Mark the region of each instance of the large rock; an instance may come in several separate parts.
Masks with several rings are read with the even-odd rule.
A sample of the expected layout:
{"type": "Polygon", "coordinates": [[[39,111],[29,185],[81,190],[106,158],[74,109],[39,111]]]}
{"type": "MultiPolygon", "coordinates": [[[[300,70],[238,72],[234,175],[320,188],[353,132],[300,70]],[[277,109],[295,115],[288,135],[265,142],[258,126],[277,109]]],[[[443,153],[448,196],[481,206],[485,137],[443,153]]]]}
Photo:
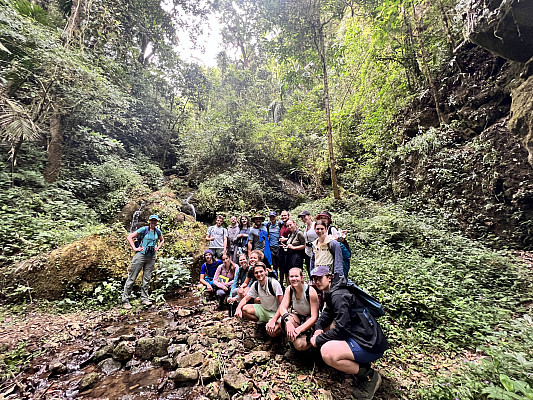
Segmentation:
{"type": "Polygon", "coordinates": [[[210,326],[203,329],[205,335],[211,338],[216,338],[220,340],[228,341],[235,338],[235,334],[234,329],[230,326],[221,324],[217,324],[219,325],[210,326]]]}
{"type": "Polygon", "coordinates": [[[245,356],[244,361],[245,366],[250,366],[260,364],[264,364],[268,362],[271,358],[271,354],[267,351],[255,351],[245,356]]]}
{"type": "Polygon", "coordinates": [[[175,381],[173,382],[180,383],[194,381],[198,380],[199,374],[197,370],[193,368],[178,368],[177,370],[170,374],[170,378],[175,381]]]}
{"type": "Polygon", "coordinates": [[[182,357],[179,361],[179,366],[180,368],[193,367],[198,366],[202,364],[204,360],[204,358],[203,354],[199,352],[194,352],[196,353],[189,354],[182,357]]]}
{"type": "Polygon", "coordinates": [[[526,62],[533,56],[533,1],[515,0],[479,0],[471,3],[466,25],[466,32],[469,40],[493,52],[498,55],[513,61],[526,62]]]}
{"type": "Polygon", "coordinates": [[[94,353],[91,358],[93,362],[98,362],[106,358],[112,357],[114,348],[114,344],[106,344],[94,352],[94,353]]]}
{"type": "Polygon", "coordinates": [[[92,372],[94,373],[90,373],[83,376],[78,385],[78,389],[80,392],[91,387],[92,386],[99,380],[99,374],[96,372],[92,372]]]}
{"type": "Polygon", "coordinates": [[[126,362],[130,360],[133,356],[135,352],[135,347],[133,343],[128,341],[122,341],[114,348],[113,353],[113,357],[114,359],[122,362],[126,362]]]}
{"type": "Polygon", "coordinates": [[[518,136],[523,138],[524,145],[528,152],[528,161],[531,166],[533,166],[533,76],[529,76],[517,89],[513,90],[512,94],[511,117],[508,124],[509,129],[518,136]]]}
{"type": "Polygon", "coordinates": [[[227,386],[231,389],[235,391],[242,390],[247,386],[248,381],[246,377],[236,368],[230,368],[224,376],[224,381],[227,386]]]}
{"type": "Polygon", "coordinates": [[[219,374],[219,366],[217,361],[213,359],[208,359],[204,364],[200,370],[201,375],[204,380],[208,381],[212,380],[216,378],[217,374],[219,374]]]}
{"type": "Polygon", "coordinates": [[[135,351],[136,356],[140,359],[145,360],[149,360],[155,357],[162,357],[168,355],[168,349],[169,339],[165,337],[161,336],[157,336],[153,337],[144,337],[139,339],[136,346],[135,351]]]}
{"type": "Polygon", "coordinates": [[[121,362],[111,358],[109,358],[102,361],[98,364],[98,368],[104,373],[107,375],[109,375],[115,372],[116,372],[122,368],[122,366],[121,362]]]}

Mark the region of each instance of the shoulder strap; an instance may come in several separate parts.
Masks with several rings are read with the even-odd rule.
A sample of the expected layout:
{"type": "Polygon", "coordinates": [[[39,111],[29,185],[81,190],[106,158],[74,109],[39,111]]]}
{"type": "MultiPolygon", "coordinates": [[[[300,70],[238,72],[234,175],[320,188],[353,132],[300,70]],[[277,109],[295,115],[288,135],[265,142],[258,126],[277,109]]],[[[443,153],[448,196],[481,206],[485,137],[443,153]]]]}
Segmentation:
{"type": "Polygon", "coordinates": [[[259,289],[258,291],[259,286],[259,282],[257,280],[254,284],[254,290],[258,293],[259,293],[259,289]]]}
{"type": "Polygon", "coordinates": [[[276,296],[273,286],[272,282],[272,278],[269,277],[267,278],[268,282],[268,288],[271,294],[271,295],[276,296]]]}
{"type": "Polygon", "coordinates": [[[293,287],[289,286],[289,300],[290,298],[289,305],[289,309],[291,309],[293,304],[292,292],[292,288],[293,287]]]}
{"type": "Polygon", "coordinates": [[[307,285],[307,290],[306,288],[305,294],[307,301],[310,302],[309,294],[310,286],[311,285],[307,285]]]}

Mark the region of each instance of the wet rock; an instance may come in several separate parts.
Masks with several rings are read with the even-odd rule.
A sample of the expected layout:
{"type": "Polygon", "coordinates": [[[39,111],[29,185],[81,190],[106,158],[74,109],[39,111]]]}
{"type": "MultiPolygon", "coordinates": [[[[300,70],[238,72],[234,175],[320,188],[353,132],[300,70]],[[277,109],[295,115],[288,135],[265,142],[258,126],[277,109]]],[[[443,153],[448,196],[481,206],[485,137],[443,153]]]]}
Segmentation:
{"type": "Polygon", "coordinates": [[[203,329],[203,333],[207,336],[211,338],[216,338],[219,340],[227,340],[225,341],[231,340],[235,338],[235,334],[233,328],[229,326],[221,324],[211,326],[203,329]]]}
{"type": "Polygon", "coordinates": [[[160,335],[155,337],[144,337],[139,339],[136,346],[135,353],[138,358],[143,360],[147,360],[151,359],[156,356],[161,357],[166,356],[168,353],[167,347],[168,348],[169,339],[160,335]]]}
{"type": "Polygon", "coordinates": [[[224,381],[227,386],[231,389],[235,391],[241,390],[246,387],[248,381],[246,377],[236,368],[230,368],[224,376],[224,381]]]}
{"type": "Polygon", "coordinates": [[[271,354],[269,352],[265,351],[255,351],[245,356],[244,361],[245,366],[247,366],[258,365],[267,363],[270,359],[271,358],[271,354]]]}
{"type": "Polygon", "coordinates": [[[177,355],[186,351],[187,351],[187,345],[185,344],[173,344],[175,345],[171,345],[168,349],[168,352],[169,356],[173,357],[177,355]]]}
{"type": "Polygon", "coordinates": [[[121,362],[116,360],[112,358],[109,358],[102,361],[98,364],[98,369],[99,367],[101,371],[107,375],[109,375],[115,372],[116,372],[122,368],[122,366],[121,362]]]}
{"type": "Polygon", "coordinates": [[[98,362],[106,358],[112,357],[114,348],[114,345],[110,343],[105,345],[95,352],[91,358],[93,362],[98,362]]]}
{"type": "Polygon", "coordinates": [[[154,366],[162,367],[165,369],[170,370],[175,368],[177,364],[176,360],[170,357],[166,356],[162,357],[155,357],[152,362],[154,366]]]}
{"type": "Polygon", "coordinates": [[[140,360],[133,358],[126,363],[126,368],[129,369],[135,368],[141,364],[140,360]]]}
{"type": "Polygon", "coordinates": [[[49,372],[50,370],[50,375],[59,375],[63,374],[67,372],[67,367],[62,363],[58,361],[54,361],[56,362],[52,362],[48,367],[49,372]]]}
{"type": "Polygon", "coordinates": [[[191,315],[194,314],[194,311],[189,309],[184,309],[180,308],[175,312],[175,316],[180,317],[186,317],[191,315]]]}
{"type": "Polygon", "coordinates": [[[113,358],[121,362],[126,362],[132,358],[135,352],[135,347],[133,343],[128,341],[122,341],[114,348],[113,353],[113,358]]]}
{"type": "Polygon", "coordinates": [[[179,368],[170,375],[170,379],[174,380],[174,382],[179,383],[186,382],[195,381],[198,379],[199,375],[197,370],[193,368],[179,368]]]}
{"type": "Polygon", "coordinates": [[[174,336],[174,340],[173,338],[174,343],[187,343],[190,336],[190,335],[185,334],[182,334],[174,336]]]}
{"type": "Polygon", "coordinates": [[[95,384],[99,379],[99,373],[95,372],[87,374],[80,380],[80,381],[78,385],[78,389],[80,392],[85,390],[89,388],[95,384]]]}
{"type": "Polygon", "coordinates": [[[128,334],[130,335],[124,335],[120,336],[120,341],[134,341],[136,340],[136,336],[132,334],[128,334]]]}
{"type": "Polygon", "coordinates": [[[218,363],[217,361],[213,359],[208,359],[201,368],[200,373],[203,379],[209,381],[215,379],[217,374],[219,373],[219,368],[218,363]]]}
{"type": "Polygon", "coordinates": [[[254,340],[250,338],[247,338],[243,340],[243,345],[244,349],[249,350],[253,349],[255,346],[255,342],[254,340]]]}
{"type": "Polygon", "coordinates": [[[182,368],[198,366],[202,364],[204,360],[204,358],[203,354],[199,352],[194,352],[196,353],[189,354],[182,357],[179,361],[179,367],[182,368]]]}

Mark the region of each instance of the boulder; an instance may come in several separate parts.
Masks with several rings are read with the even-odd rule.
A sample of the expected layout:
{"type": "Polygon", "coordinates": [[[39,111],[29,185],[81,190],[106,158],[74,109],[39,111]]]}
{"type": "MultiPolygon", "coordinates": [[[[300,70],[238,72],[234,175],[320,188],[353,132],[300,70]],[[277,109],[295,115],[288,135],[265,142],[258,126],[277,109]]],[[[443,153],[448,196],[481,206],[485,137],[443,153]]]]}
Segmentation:
{"type": "Polygon", "coordinates": [[[106,358],[112,357],[114,348],[114,345],[110,343],[103,346],[94,352],[94,353],[91,358],[93,362],[98,362],[106,358]]]}
{"type": "Polygon", "coordinates": [[[255,351],[251,353],[246,355],[244,359],[244,363],[247,367],[260,364],[264,364],[268,362],[271,358],[271,354],[267,351],[255,351]]]}
{"type": "Polygon", "coordinates": [[[200,373],[203,379],[207,381],[210,381],[216,378],[217,374],[219,374],[219,366],[217,361],[213,359],[208,359],[204,364],[200,370],[200,373]]]}
{"type": "Polygon", "coordinates": [[[161,367],[168,370],[174,369],[177,365],[176,360],[168,356],[163,356],[165,357],[154,357],[152,363],[154,366],[161,367]]]}
{"type": "Polygon", "coordinates": [[[78,385],[78,389],[80,392],[85,390],[89,388],[95,384],[99,379],[99,374],[96,372],[92,372],[94,373],[90,373],[83,376],[78,385]]]}
{"type": "Polygon", "coordinates": [[[219,325],[210,326],[203,329],[203,332],[206,336],[220,340],[228,341],[235,338],[235,334],[234,329],[230,326],[221,324],[217,324],[219,325]]]}
{"type": "Polygon", "coordinates": [[[196,381],[198,380],[199,374],[197,370],[193,368],[179,368],[170,375],[170,379],[174,380],[174,382],[179,383],[187,382],[196,381]]]}
{"type": "Polygon", "coordinates": [[[67,372],[67,368],[63,363],[58,361],[53,361],[48,367],[48,369],[50,373],[50,375],[59,375],[63,374],[67,372]]]}
{"type": "Polygon", "coordinates": [[[162,357],[168,355],[168,350],[169,339],[165,337],[161,336],[157,336],[153,337],[144,337],[139,339],[136,346],[135,351],[136,356],[140,359],[145,360],[149,360],[155,357],[162,357]]]}
{"type": "Polygon", "coordinates": [[[235,391],[243,390],[247,386],[248,380],[237,368],[230,368],[224,376],[224,381],[227,386],[231,389],[235,391]]]}
{"type": "Polygon", "coordinates": [[[504,58],[525,63],[533,56],[533,2],[520,0],[478,0],[471,3],[467,18],[466,33],[469,40],[504,58]]]}
{"type": "Polygon", "coordinates": [[[194,352],[196,353],[189,354],[182,357],[179,361],[179,366],[180,368],[193,367],[198,366],[202,364],[204,360],[204,358],[203,354],[199,352],[194,352]]]}
{"type": "Polygon", "coordinates": [[[121,362],[116,360],[112,358],[108,358],[98,363],[98,367],[104,374],[109,375],[115,372],[116,372],[122,368],[122,366],[121,362]]]}
{"type": "Polygon", "coordinates": [[[513,90],[512,94],[511,117],[508,123],[509,129],[516,135],[523,138],[523,143],[528,152],[528,161],[531,166],[533,166],[533,76],[529,76],[519,87],[513,90]]]}
{"type": "Polygon", "coordinates": [[[118,345],[114,348],[113,353],[113,358],[121,362],[126,362],[132,358],[135,353],[135,347],[133,343],[128,341],[122,341],[118,343],[118,345]]]}

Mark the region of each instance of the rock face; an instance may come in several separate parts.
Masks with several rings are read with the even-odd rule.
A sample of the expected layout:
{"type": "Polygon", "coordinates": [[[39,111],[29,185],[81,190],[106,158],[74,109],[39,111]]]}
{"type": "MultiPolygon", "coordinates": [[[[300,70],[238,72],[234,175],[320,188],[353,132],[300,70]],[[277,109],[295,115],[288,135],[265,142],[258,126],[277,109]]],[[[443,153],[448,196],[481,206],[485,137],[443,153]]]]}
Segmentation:
{"type": "Polygon", "coordinates": [[[490,1],[475,1],[471,6],[466,25],[467,37],[473,42],[503,57],[513,61],[526,62],[533,56],[533,2],[520,0],[494,0],[490,1]]]}
{"type": "Polygon", "coordinates": [[[511,117],[508,125],[511,131],[518,136],[524,137],[523,141],[524,145],[528,151],[528,161],[531,166],[533,166],[533,76],[529,76],[518,88],[513,91],[512,95],[513,99],[511,107],[511,117]]]}

